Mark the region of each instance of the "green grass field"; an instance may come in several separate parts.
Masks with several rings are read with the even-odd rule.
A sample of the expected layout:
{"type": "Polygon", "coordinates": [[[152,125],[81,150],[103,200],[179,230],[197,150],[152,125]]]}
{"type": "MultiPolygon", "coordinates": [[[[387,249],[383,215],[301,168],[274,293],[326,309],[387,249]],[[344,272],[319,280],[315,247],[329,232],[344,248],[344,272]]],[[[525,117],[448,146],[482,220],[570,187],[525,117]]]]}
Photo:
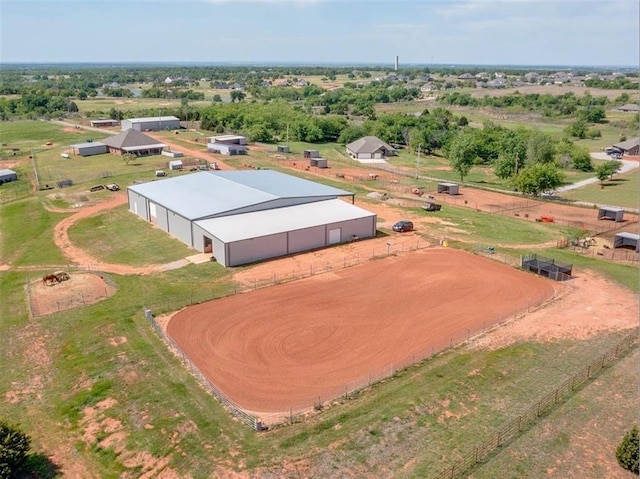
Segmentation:
{"type": "Polygon", "coordinates": [[[640,179],[639,175],[640,169],[635,170],[626,174],[614,175],[613,180],[605,180],[603,189],[599,182],[585,187],[565,192],[562,196],[570,199],[597,204],[606,204],[637,209],[640,207],[640,179]]]}
{"type": "Polygon", "coordinates": [[[85,219],[75,224],[69,231],[70,240],[104,262],[127,264],[137,266],[167,263],[189,256],[193,251],[177,239],[172,238],[163,232],[130,213],[127,206],[123,205],[111,211],[85,219]],[[116,230],[119,234],[112,234],[116,230]]]}
{"type": "MultiPolygon", "coordinates": [[[[463,347],[419,364],[303,422],[258,434],[234,420],[198,383],[150,327],[142,312],[146,306],[158,315],[234,291],[230,270],[210,262],[151,275],[109,276],[119,287],[116,295],[99,303],[39,318],[28,318],[24,284],[67,260],[53,242],[53,225],[68,214],[48,211],[45,205],[66,206],[86,195],[90,179],[69,189],[35,192],[26,198],[0,203],[0,263],[12,263],[12,269],[0,271],[0,354],[2,370],[0,416],[18,424],[33,438],[33,450],[73,467],[77,477],[138,477],[149,472],[148,464],[164,463],[179,477],[210,477],[236,475],[281,477],[286,469],[291,477],[375,477],[430,478],[548,392],[620,339],[622,332],[596,334],[585,340],[567,339],[539,343],[523,341],[493,350],[463,347]]],[[[632,403],[638,371],[630,366],[633,356],[579,391],[567,402],[473,473],[475,477],[538,477],[554,466],[563,477],[571,464],[569,434],[582,434],[581,424],[615,418],[607,423],[608,436],[624,435],[632,403]],[[566,457],[566,464],[554,465],[555,457],[566,457]],[[622,396],[611,401],[611,390],[622,396]]],[[[188,248],[120,208],[81,221],[69,231],[73,240],[103,260],[135,265],[172,261],[192,252],[188,248]]],[[[545,242],[567,232],[554,225],[523,222],[449,206],[439,214],[458,229],[458,234],[471,243],[516,245],[545,242]]],[[[569,250],[548,249],[539,253],[599,272],[638,293],[638,268],[582,256],[569,250]]],[[[141,165],[125,165],[123,161],[108,156],[82,159],[91,165],[84,176],[111,170],[113,179],[124,185],[140,179],[151,179],[150,167],[160,158],[140,159],[141,165]]],[[[37,154],[38,166],[44,174],[49,170],[73,175],[72,160],[61,161],[55,149],[37,154]]],[[[55,131],[43,130],[13,131],[13,140],[38,144],[55,131]]],[[[338,164],[350,164],[336,145],[309,146],[338,164]]],[[[230,165],[249,161],[278,170],[278,161],[265,154],[230,160],[230,165]]],[[[364,195],[369,188],[327,176],[322,182],[364,195]]],[[[424,234],[441,235],[447,225],[436,225],[424,234]]],[[[424,170],[441,171],[435,159],[424,170]]],[[[505,247],[503,253],[516,256],[522,251],[505,247]]],[[[476,181],[492,181],[487,172],[476,181]]],[[[295,153],[308,146],[295,144],[295,153]]],[[[400,158],[410,166],[411,157],[400,158]]],[[[65,140],[64,131],[55,142],[65,140]]]]}

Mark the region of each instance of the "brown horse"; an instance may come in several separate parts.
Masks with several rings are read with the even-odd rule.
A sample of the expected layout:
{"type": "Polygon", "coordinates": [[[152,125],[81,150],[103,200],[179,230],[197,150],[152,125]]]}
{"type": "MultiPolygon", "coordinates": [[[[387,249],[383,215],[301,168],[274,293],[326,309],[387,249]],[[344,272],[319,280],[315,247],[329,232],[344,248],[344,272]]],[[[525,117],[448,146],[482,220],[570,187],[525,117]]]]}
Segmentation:
{"type": "Polygon", "coordinates": [[[42,284],[45,286],[50,286],[54,284],[59,282],[59,280],[57,276],[53,274],[49,274],[51,275],[47,275],[42,278],[42,284]]]}

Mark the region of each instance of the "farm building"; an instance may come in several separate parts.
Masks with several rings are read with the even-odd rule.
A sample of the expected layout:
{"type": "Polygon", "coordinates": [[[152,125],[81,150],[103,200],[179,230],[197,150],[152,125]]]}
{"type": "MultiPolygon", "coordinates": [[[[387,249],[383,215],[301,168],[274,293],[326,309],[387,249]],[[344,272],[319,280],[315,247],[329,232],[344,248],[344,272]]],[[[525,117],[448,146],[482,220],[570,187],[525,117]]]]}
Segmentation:
{"type": "Polygon", "coordinates": [[[610,219],[616,222],[623,222],[624,212],[623,208],[607,206],[603,206],[598,209],[598,217],[597,215],[598,220],[603,219],[610,219]]]}
{"type": "Polygon", "coordinates": [[[207,171],[128,187],[129,210],[197,250],[209,253],[224,267],[234,266],[313,249],[358,238],[373,237],[376,232],[376,215],[343,201],[340,197],[354,197],[352,193],[271,170],[253,170],[249,171],[207,171]]]}
{"type": "Polygon", "coordinates": [[[440,193],[445,193],[451,195],[458,195],[459,193],[459,185],[455,183],[451,183],[443,182],[444,183],[439,183],[437,186],[437,192],[440,193]]]}
{"type": "Polygon", "coordinates": [[[182,170],[183,168],[183,164],[182,160],[173,160],[168,162],[168,166],[170,170],[182,170]]]}
{"type": "Polygon", "coordinates": [[[120,122],[119,120],[109,119],[100,119],[96,120],[91,120],[90,122],[90,126],[93,127],[110,127],[117,126],[121,123],[120,122]]]}
{"type": "Polygon", "coordinates": [[[109,152],[115,154],[122,155],[126,153],[131,153],[137,156],[159,155],[167,145],[160,143],[156,140],[146,135],[135,130],[130,129],[122,132],[114,136],[106,138],[102,141],[108,148],[109,152]]]}
{"type": "Polygon", "coordinates": [[[626,104],[617,108],[617,110],[627,112],[639,112],[640,110],[640,106],[636,104],[626,104]]]}
{"type": "Polygon", "coordinates": [[[630,247],[636,251],[634,252],[640,252],[640,235],[632,233],[626,232],[620,232],[615,235],[613,244],[614,248],[630,247]]]}
{"type": "Polygon", "coordinates": [[[170,157],[173,158],[179,158],[184,156],[184,153],[182,152],[177,151],[173,151],[166,149],[164,149],[161,154],[164,156],[170,157]]]}
{"type": "Polygon", "coordinates": [[[535,254],[521,257],[521,267],[523,270],[533,272],[541,276],[549,278],[558,281],[564,281],[572,278],[572,264],[567,264],[559,262],[554,259],[545,258],[535,254]]]}
{"type": "Polygon", "coordinates": [[[289,146],[283,145],[278,145],[277,148],[277,153],[290,153],[290,149],[289,146]]]}
{"type": "Polygon", "coordinates": [[[318,150],[304,150],[303,153],[303,157],[306,158],[320,158],[320,154],[318,150]]]}
{"type": "Polygon", "coordinates": [[[157,116],[159,117],[137,118],[125,119],[121,121],[121,126],[123,131],[132,130],[140,132],[145,131],[172,130],[176,130],[180,129],[180,120],[174,116],[157,116]]]}
{"type": "Polygon", "coordinates": [[[219,135],[207,138],[207,143],[222,143],[227,144],[246,145],[247,143],[246,137],[237,135],[219,135]]]}
{"type": "Polygon", "coordinates": [[[636,156],[640,155],[640,137],[636,137],[620,143],[618,143],[613,145],[613,147],[621,151],[623,155],[630,156],[636,156]]]}
{"type": "Polygon", "coordinates": [[[106,144],[101,142],[84,142],[86,143],[75,144],[71,146],[75,155],[86,157],[85,156],[104,154],[108,152],[108,148],[106,144]]]}
{"type": "Polygon", "coordinates": [[[8,169],[0,169],[0,184],[6,183],[8,182],[17,181],[18,177],[16,172],[12,170],[8,169]]]}
{"type": "Polygon", "coordinates": [[[387,157],[395,155],[395,151],[391,146],[374,136],[366,136],[347,145],[346,148],[347,152],[351,158],[358,160],[365,159],[384,159],[387,157]]]}
{"type": "Polygon", "coordinates": [[[322,158],[310,158],[309,161],[310,166],[314,167],[323,168],[328,168],[328,163],[326,159],[322,158]]]}
{"type": "Polygon", "coordinates": [[[243,155],[247,153],[246,138],[247,137],[235,135],[221,135],[207,138],[207,152],[233,156],[234,155],[243,155]]]}

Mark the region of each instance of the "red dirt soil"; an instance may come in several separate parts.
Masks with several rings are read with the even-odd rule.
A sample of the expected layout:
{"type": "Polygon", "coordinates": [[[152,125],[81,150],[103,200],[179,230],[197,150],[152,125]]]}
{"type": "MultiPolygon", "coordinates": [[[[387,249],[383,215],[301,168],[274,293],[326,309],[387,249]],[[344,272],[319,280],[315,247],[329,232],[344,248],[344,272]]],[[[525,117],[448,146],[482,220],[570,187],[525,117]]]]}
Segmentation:
{"type": "Polygon", "coordinates": [[[468,331],[477,332],[532,304],[551,298],[554,293],[554,283],[484,258],[456,250],[435,248],[390,257],[358,266],[240,295],[224,298],[190,307],[174,315],[167,326],[167,331],[205,375],[234,401],[247,410],[265,412],[281,412],[310,406],[317,402],[332,399],[345,391],[345,385],[411,357],[427,356],[432,346],[437,349],[449,344],[451,338],[463,339],[468,331]]]}

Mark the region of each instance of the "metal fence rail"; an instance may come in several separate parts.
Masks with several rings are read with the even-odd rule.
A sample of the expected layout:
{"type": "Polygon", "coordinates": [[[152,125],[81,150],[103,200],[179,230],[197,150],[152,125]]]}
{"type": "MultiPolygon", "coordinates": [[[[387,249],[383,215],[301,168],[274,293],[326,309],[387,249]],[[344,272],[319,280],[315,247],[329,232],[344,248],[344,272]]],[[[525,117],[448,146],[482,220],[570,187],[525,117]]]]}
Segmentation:
{"type": "Polygon", "coordinates": [[[597,358],[588,365],[577,372],[555,389],[541,398],[516,418],[504,426],[486,440],[474,447],[472,451],[438,474],[434,479],[454,479],[466,473],[475,466],[485,460],[499,448],[514,439],[525,429],[532,425],[541,416],[546,413],[556,404],[563,401],[577,388],[596,375],[603,369],[611,365],[624,355],[637,343],[638,335],[636,330],[636,333],[628,335],[609,350],[597,358]]]}

